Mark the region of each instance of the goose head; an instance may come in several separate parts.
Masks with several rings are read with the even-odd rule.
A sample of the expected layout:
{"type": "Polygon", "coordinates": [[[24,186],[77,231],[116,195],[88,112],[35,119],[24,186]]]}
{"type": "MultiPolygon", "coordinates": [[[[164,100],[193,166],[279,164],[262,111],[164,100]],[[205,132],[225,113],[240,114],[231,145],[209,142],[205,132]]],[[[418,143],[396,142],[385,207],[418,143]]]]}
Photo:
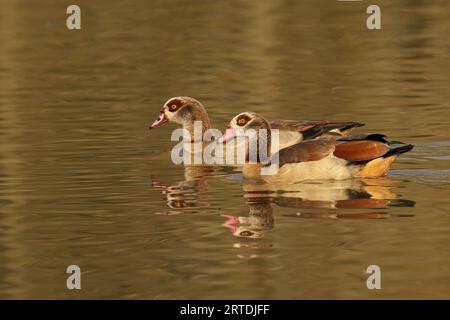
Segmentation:
{"type": "MultiPolygon", "coordinates": [[[[246,136],[246,143],[256,143],[257,151],[259,156],[259,150],[261,146],[267,146],[267,151],[266,155],[270,155],[271,139],[271,128],[269,122],[265,118],[258,114],[253,112],[243,112],[234,117],[227,126],[225,134],[217,140],[220,143],[225,143],[239,136],[246,136]]],[[[247,157],[248,159],[249,148],[246,148],[247,157]]]]}
{"type": "Polygon", "coordinates": [[[150,130],[161,126],[166,123],[170,122],[180,124],[187,130],[192,131],[194,126],[195,121],[202,121],[202,128],[203,132],[210,128],[210,124],[209,119],[206,111],[203,105],[196,99],[189,97],[173,97],[166,102],[161,109],[158,117],[149,127],[150,130]]]}
{"type": "Polygon", "coordinates": [[[229,123],[226,128],[226,132],[219,140],[219,142],[224,143],[228,141],[241,134],[245,134],[252,129],[255,133],[259,133],[260,129],[265,129],[269,137],[271,128],[267,120],[260,115],[256,113],[252,112],[243,112],[234,117],[229,123]]]}

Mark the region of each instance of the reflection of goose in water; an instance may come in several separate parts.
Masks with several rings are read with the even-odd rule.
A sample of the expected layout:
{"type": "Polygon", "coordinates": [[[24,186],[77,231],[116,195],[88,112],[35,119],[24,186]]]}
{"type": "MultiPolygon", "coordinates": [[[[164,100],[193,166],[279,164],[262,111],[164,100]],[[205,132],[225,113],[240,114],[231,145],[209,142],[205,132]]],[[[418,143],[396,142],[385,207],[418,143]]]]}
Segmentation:
{"type": "Polygon", "coordinates": [[[217,177],[226,173],[222,171],[227,169],[225,168],[206,166],[184,166],[184,180],[170,185],[162,182],[152,175],[151,179],[152,187],[155,188],[160,189],[164,199],[169,207],[174,210],[162,212],[158,213],[168,215],[181,213],[181,209],[201,208],[210,207],[204,196],[208,189],[207,177],[217,177]]]}
{"type": "Polygon", "coordinates": [[[382,178],[378,179],[374,179],[356,180],[358,179],[335,181],[312,181],[301,183],[285,184],[281,190],[275,185],[256,180],[249,180],[244,182],[243,187],[245,193],[245,197],[249,198],[264,195],[273,199],[273,202],[280,206],[287,207],[319,209],[378,209],[387,208],[391,206],[413,206],[415,202],[407,200],[398,199],[398,195],[393,190],[398,181],[387,178],[382,178]]]}
{"type": "Polygon", "coordinates": [[[290,184],[286,184],[283,190],[278,190],[274,185],[255,180],[245,180],[243,184],[244,194],[249,211],[248,217],[234,216],[227,213],[221,216],[228,218],[224,224],[235,237],[260,238],[268,231],[273,229],[275,225],[273,205],[290,208],[311,209],[306,212],[294,212],[288,216],[307,218],[332,219],[384,219],[393,216],[387,212],[378,210],[392,207],[411,207],[415,205],[414,201],[402,199],[392,190],[399,182],[392,179],[384,178],[382,179],[329,181],[290,184]],[[377,209],[377,212],[368,212],[367,209],[377,209]],[[355,211],[357,208],[360,212],[355,211]]]}
{"type": "Polygon", "coordinates": [[[253,238],[261,238],[264,234],[266,232],[274,228],[274,220],[273,209],[270,198],[261,197],[263,198],[255,198],[247,199],[247,203],[249,210],[248,217],[239,216],[235,216],[228,214],[224,214],[220,215],[228,220],[222,225],[228,228],[231,234],[238,237],[253,238]]]}

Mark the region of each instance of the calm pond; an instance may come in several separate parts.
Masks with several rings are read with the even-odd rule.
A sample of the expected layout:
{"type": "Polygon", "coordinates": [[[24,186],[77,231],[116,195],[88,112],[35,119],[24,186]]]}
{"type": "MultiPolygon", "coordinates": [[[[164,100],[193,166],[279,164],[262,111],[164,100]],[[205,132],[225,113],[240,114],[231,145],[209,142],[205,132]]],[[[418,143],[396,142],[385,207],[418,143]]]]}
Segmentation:
{"type": "Polygon", "coordinates": [[[382,30],[367,30],[366,23],[368,2],[343,3],[336,1],[190,1],[77,1],[82,13],[81,30],[66,30],[66,2],[45,0],[31,6],[28,1],[4,1],[1,11],[0,102],[0,298],[245,299],[450,298],[450,116],[449,1],[375,1],[382,9],[382,30]],[[163,103],[172,96],[193,96],[205,104],[214,127],[223,131],[229,120],[241,111],[255,111],[270,119],[317,119],[365,122],[356,132],[380,132],[394,139],[414,144],[416,148],[398,158],[387,178],[366,181],[349,181],[294,184],[287,193],[242,180],[242,175],[231,168],[209,168],[186,170],[170,161],[172,123],[149,132],[148,125],[155,119],[163,103]],[[82,271],[82,290],[66,289],[66,267],[76,264],[82,271]],[[366,268],[371,265],[381,266],[382,290],[368,290],[366,268]]]}

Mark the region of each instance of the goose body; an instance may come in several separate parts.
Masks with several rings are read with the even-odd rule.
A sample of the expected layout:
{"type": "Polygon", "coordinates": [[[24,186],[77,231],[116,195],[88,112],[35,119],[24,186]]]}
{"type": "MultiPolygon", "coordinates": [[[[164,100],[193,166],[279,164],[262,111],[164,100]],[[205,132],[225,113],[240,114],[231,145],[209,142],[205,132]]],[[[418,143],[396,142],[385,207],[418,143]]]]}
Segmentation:
{"type": "MultiPolygon", "coordinates": [[[[265,180],[275,183],[279,182],[283,183],[287,180],[301,181],[310,180],[342,180],[351,178],[357,176],[357,168],[351,166],[347,166],[347,161],[336,157],[332,154],[331,154],[317,161],[310,161],[294,163],[287,163],[280,167],[275,175],[262,175],[261,177],[265,180]]],[[[246,177],[259,177],[261,166],[256,164],[245,164],[243,168],[243,172],[246,177]]]]}
{"type": "MultiPolygon", "coordinates": [[[[386,175],[397,156],[412,149],[413,145],[394,141],[388,141],[384,135],[378,134],[363,134],[343,137],[337,134],[326,134],[313,139],[304,141],[271,153],[270,144],[262,142],[259,134],[254,137],[259,148],[268,147],[267,153],[271,154],[270,163],[278,162],[278,169],[274,174],[262,175],[262,168],[266,166],[259,161],[249,161],[243,165],[243,175],[248,178],[257,178],[274,183],[282,183],[286,181],[327,180],[341,180],[353,178],[366,178],[381,177],[386,175]]],[[[238,115],[230,121],[227,132],[221,139],[224,143],[235,136],[237,131],[244,132],[250,129],[257,131],[264,129],[267,134],[266,141],[271,141],[271,126],[264,118],[255,113],[247,112],[238,115]]]]}

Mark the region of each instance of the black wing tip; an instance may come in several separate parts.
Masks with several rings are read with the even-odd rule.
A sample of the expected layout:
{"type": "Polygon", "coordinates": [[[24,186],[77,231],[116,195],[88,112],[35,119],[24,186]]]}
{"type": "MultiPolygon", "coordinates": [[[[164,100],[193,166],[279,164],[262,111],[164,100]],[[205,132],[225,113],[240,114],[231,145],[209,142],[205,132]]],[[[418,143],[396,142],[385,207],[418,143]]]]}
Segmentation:
{"type": "Polygon", "coordinates": [[[416,202],[412,200],[402,199],[393,199],[395,200],[391,200],[389,206],[402,207],[415,207],[416,203],[416,202]]]}
{"type": "MultiPolygon", "coordinates": [[[[391,149],[384,155],[382,156],[385,157],[385,158],[393,155],[399,155],[407,152],[413,149],[414,147],[414,145],[410,144],[404,144],[397,147],[395,147],[391,149]]],[[[394,145],[392,143],[392,141],[390,145],[394,145]]]]}
{"type": "Polygon", "coordinates": [[[351,122],[352,127],[360,127],[365,126],[365,123],[359,122],[351,122]]]}
{"type": "Polygon", "coordinates": [[[307,140],[315,138],[323,134],[324,133],[324,129],[320,126],[318,125],[313,126],[313,127],[302,132],[303,140],[307,140]]]}
{"type": "Polygon", "coordinates": [[[356,122],[344,122],[341,127],[337,128],[341,131],[344,131],[355,128],[364,126],[365,124],[366,123],[356,122]]]}
{"type": "Polygon", "coordinates": [[[389,143],[388,142],[385,138],[387,138],[387,136],[383,134],[373,133],[375,134],[363,134],[365,133],[362,134],[350,135],[340,138],[339,141],[351,141],[366,140],[377,141],[385,143],[389,143]]]}

